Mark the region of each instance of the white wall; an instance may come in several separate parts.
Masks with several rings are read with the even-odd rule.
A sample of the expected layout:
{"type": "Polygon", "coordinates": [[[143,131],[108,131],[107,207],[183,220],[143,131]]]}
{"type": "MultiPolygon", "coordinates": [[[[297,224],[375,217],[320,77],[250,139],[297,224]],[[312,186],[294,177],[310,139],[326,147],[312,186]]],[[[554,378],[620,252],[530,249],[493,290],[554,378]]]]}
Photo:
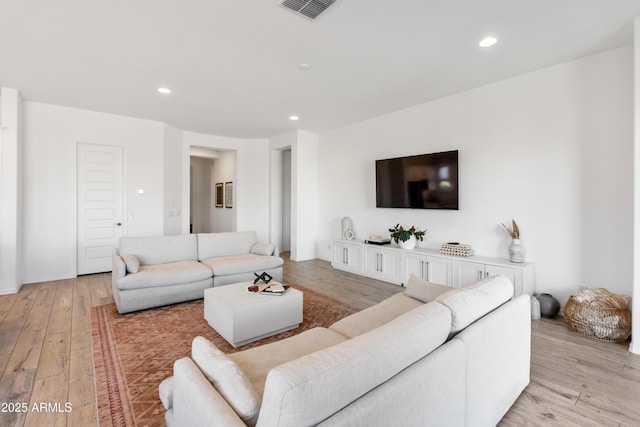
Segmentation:
{"type": "Polygon", "coordinates": [[[359,240],[371,234],[388,234],[387,229],[397,223],[429,229],[425,246],[437,248],[442,242],[455,241],[472,244],[477,254],[508,258],[509,237],[497,224],[516,218],[527,250],[526,260],[536,263],[537,292],[551,292],[563,302],[582,283],[630,295],[632,276],[630,257],[632,248],[630,202],[632,195],[631,131],[632,49],[626,47],[531,73],[363,122],[320,133],[318,256],[329,261],[331,255],[331,240],[339,238],[341,217],[351,216],[359,240]],[[459,149],[460,187],[460,211],[375,209],[375,159],[450,150],[459,149]]]}
{"type": "MultiPolygon", "coordinates": [[[[634,238],[633,261],[633,288],[632,311],[632,331],[640,331],[640,16],[634,20],[634,134],[634,194],[634,228],[633,234],[634,238]]],[[[632,342],[630,347],[630,351],[636,354],[640,354],[640,334],[636,333],[634,338],[632,334],[632,342]]]]}
{"type": "Polygon", "coordinates": [[[23,252],[24,260],[23,275],[24,283],[28,283],[74,277],[76,273],[76,147],[78,142],[102,144],[124,147],[125,207],[124,235],[162,235],[164,230],[164,127],[162,123],[33,102],[25,101],[23,105],[24,121],[24,186],[24,243],[23,252]],[[144,188],[144,194],[136,193],[139,188],[144,188]]]}
{"type": "Polygon", "coordinates": [[[305,131],[298,131],[298,141],[291,153],[292,159],[291,169],[292,179],[292,204],[291,221],[292,225],[291,236],[291,259],[298,261],[313,259],[317,257],[316,249],[318,232],[318,206],[319,188],[318,175],[319,139],[317,134],[305,131]]]}
{"type": "Polygon", "coordinates": [[[21,161],[23,153],[22,128],[22,102],[20,94],[17,90],[3,87],[0,91],[0,294],[16,293],[20,288],[23,282],[21,271],[22,257],[21,253],[23,228],[22,213],[22,172],[21,161]]]}
{"type": "Polygon", "coordinates": [[[182,131],[164,124],[164,235],[178,235],[183,233],[181,215],[182,217],[182,205],[184,197],[182,183],[182,164],[181,160],[182,150],[182,131]]]}
{"type": "Polygon", "coordinates": [[[291,185],[290,204],[290,232],[287,237],[290,241],[290,255],[292,260],[301,261],[316,258],[316,245],[318,221],[318,134],[306,131],[297,130],[270,139],[270,148],[271,178],[270,182],[271,196],[271,221],[270,226],[272,239],[282,248],[283,220],[284,215],[282,208],[284,199],[283,190],[283,151],[290,150],[290,176],[291,185]]]}

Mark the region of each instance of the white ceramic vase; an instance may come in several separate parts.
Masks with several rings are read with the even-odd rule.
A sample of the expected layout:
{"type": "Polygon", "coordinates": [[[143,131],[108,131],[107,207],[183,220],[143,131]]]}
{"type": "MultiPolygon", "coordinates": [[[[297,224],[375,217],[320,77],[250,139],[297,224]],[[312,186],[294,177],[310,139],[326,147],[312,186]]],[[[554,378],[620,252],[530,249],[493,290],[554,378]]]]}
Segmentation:
{"type": "Polygon", "coordinates": [[[531,319],[533,320],[537,320],[541,318],[541,311],[540,304],[539,300],[534,296],[531,296],[531,319]]]}
{"type": "Polygon", "coordinates": [[[509,248],[510,260],[514,263],[521,263],[524,261],[525,253],[525,248],[522,243],[521,239],[512,239],[512,242],[509,248]]]}
{"type": "Polygon", "coordinates": [[[411,249],[415,248],[417,241],[415,235],[411,235],[409,239],[408,240],[403,242],[404,241],[399,240],[398,243],[401,249],[411,249]]]}

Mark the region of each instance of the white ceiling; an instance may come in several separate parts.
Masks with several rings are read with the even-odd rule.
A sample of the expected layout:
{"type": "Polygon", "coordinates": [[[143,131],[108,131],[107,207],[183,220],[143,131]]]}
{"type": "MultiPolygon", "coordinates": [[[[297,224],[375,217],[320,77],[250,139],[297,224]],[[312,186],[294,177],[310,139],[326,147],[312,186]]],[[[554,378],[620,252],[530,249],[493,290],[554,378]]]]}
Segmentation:
{"type": "Polygon", "coordinates": [[[640,0],[339,0],[315,21],[305,19],[277,5],[277,0],[98,0],[0,0],[0,85],[20,89],[24,99],[161,121],[180,129],[243,138],[269,137],[297,128],[320,131],[352,123],[544,67],[632,43],[632,19],[640,15],[640,0]],[[476,45],[485,35],[496,35],[499,44],[484,50],[476,45]],[[169,96],[156,93],[159,86],[169,87],[174,92],[169,96]],[[308,72],[297,69],[302,62],[313,66],[308,72]],[[287,119],[292,113],[301,116],[297,123],[287,119]]]}

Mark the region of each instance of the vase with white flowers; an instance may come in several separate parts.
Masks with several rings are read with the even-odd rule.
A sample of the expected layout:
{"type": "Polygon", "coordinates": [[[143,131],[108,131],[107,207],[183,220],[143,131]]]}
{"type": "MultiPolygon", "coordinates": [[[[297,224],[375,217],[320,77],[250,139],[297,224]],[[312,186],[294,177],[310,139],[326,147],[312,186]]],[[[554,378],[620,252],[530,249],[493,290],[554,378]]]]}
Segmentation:
{"type": "Polygon", "coordinates": [[[389,228],[390,236],[394,241],[397,244],[403,249],[413,249],[416,245],[417,241],[423,241],[424,236],[427,230],[416,230],[415,225],[408,229],[406,229],[398,223],[394,228],[389,228]]]}
{"type": "Polygon", "coordinates": [[[525,253],[525,249],[520,238],[520,231],[518,226],[516,222],[512,218],[512,228],[510,229],[502,223],[501,224],[502,226],[512,238],[512,242],[509,248],[510,260],[514,263],[521,263],[524,261],[525,253]]]}

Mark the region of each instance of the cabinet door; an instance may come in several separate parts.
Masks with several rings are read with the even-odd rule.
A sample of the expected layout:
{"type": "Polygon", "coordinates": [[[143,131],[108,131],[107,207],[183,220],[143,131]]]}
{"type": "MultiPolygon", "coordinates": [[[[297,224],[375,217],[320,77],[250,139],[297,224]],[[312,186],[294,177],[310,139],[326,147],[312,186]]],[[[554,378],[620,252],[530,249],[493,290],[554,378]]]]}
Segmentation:
{"type": "Polygon", "coordinates": [[[402,256],[403,258],[403,283],[406,285],[408,282],[411,274],[426,280],[425,255],[413,253],[409,252],[404,252],[402,256]]]}
{"type": "Polygon", "coordinates": [[[451,274],[451,261],[447,259],[437,257],[425,256],[426,278],[430,282],[443,285],[450,286],[452,285],[451,274]]]}
{"type": "Polygon", "coordinates": [[[398,284],[401,282],[401,251],[397,250],[391,250],[365,246],[363,250],[363,272],[368,276],[398,284]]]}
{"type": "Polygon", "coordinates": [[[399,284],[401,281],[401,251],[380,251],[380,261],[381,269],[379,278],[393,283],[399,284]]]}
{"type": "Polygon", "coordinates": [[[476,282],[484,277],[484,264],[468,261],[457,260],[455,263],[455,287],[463,287],[471,284],[476,282]]]}
{"type": "Polygon", "coordinates": [[[363,271],[369,275],[377,275],[381,269],[380,264],[380,254],[376,248],[368,247],[365,246],[363,250],[363,271]]]}
{"type": "Polygon", "coordinates": [[[334,243],[333,266],[343,270],[355,272],[359,272],[362,270],[361,251],[361,246],[356,244],[334,243]]]}

